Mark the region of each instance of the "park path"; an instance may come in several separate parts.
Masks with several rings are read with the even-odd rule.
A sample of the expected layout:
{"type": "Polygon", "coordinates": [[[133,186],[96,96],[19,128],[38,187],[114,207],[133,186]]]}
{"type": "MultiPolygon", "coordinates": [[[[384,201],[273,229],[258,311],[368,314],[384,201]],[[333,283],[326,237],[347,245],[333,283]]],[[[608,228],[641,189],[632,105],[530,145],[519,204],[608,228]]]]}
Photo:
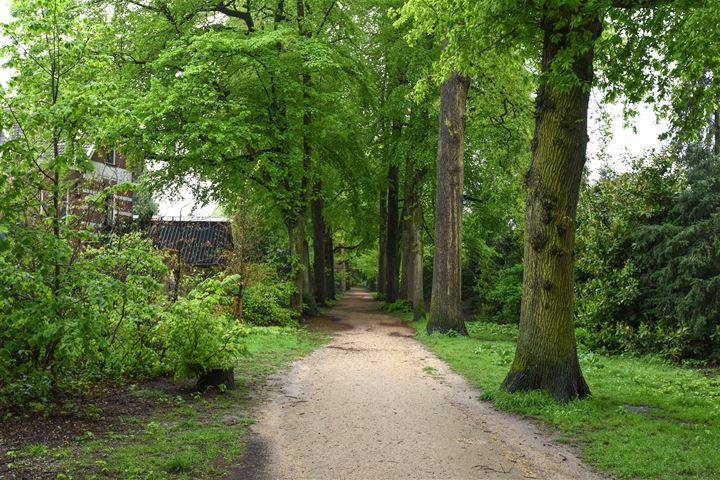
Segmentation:
{"type": "Polygon", "coordinates": [[[269,397],[259,408],[259,420],[253,427],[246,457],[233,478],[242,479],[344,479],[380,480],[401,479],[603,479],[585,466],[569,448],[556,443],[534,425],[515,416],[498,412],[477,399],[479,392],[413,338],[413,331],[394,317],[380,311],[368,292],[353,288],[331,312],[335,332],[332,342],[293,364],[292,368],[272,381],[269,397]]]}

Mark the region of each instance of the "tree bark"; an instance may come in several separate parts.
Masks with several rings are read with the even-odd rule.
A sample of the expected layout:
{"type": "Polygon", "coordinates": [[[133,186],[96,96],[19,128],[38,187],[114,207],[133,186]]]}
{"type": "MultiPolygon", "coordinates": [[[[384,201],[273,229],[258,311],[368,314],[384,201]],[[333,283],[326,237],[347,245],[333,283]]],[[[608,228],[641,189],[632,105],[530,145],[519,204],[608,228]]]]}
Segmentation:
{"type": "Polygon", "coordinates": [[[325,261],[326,269],[326,291],[328,299],[334,300],[336,299],[335,280],[335,273],[334,250],[332,235],[329,230],[326,233],[325,245],[326,251],[326,257],[325,261]]]}
{"type": "Polygon", "coordinates": [[[407,271],[408,277],[407,281],[408,295],[412,303],[414,321],[421,319],[425,314],[424,291],[423,285],[422,236],[421,232],[422,210],[419,195],[418,188],[416,185],[408,211],[409,220],[407,224],[407,232],[409,247],[410,247],[407,259],[408,267],[407,271]]]}
{"type": "Polygon", "coordinates": [[[717,155],[720,154],[720,110],[715,110],[713,113],[713,136],[714,140],[713,145],[713,153],[717,155]]]}
{"type": "MultiPolygon", "coordinates": [[[[338,263],[338,271],[340,275],[339,286],[341,293],[344,293],[347,289],[347,284],[346,275],[347,271],[345,262],[342,261],[338,263]]],[[[342,248],[339,253],[342,255],[343,251],[342,252],[342,248]]]]}
{"type": "Polygon", "coordinates": [[[217,387],[224,386],[225,389],[230,390],[234,390],[236,387],[234,376],[234,371],[233,367],[228,369],[214,369],[207,372],[199,377],[196,386],[197,390],[203,390],[209,387],[217,387]]]}
{"type": "Polygon", "coordinates": [[[321,181],[316,181],[314,191],[314,197],[311,203],[313,226],[313,249],[314,259],[313,259],[315,291],[315,297],[318,305],[325,306],[327,298],[326,259],[326,248],[325,244],[326,238],[326,229],[323,216],[323,200],[321,197],[321,181]]]}
{"type": "Polygon", "coordinates": [[[437,161],[437,174],[435,228],[435,247],[430,315],[427,327],[428,333],[437,332],[446,333],[452,330],[463,335],[467,335],[461,304],[461,272],[462,262],[461,253],[462,201],[464,178],[464,135],[466,120],[466,104],[470,80],[454,71],[451,76],[441,87],[441,98],[439,122],[439,139],[437,161]]]}
{"type": "Polygon", "coordinates": [[[425,316],[424,282],[423,273],[423,249],[422,236],[420,228],[422,220],[422,209],[419,202],[413,212],[413,222],[412,226],[413,230],[412,255],[414,259],[413,264],[412,282],[410,282],[409,287],[411,294],[413,313],[413,321],[417,321],[425,316]]]}
{"type": "Polygon", "coordinates": [[[291,269],[291,277],[294,288],[290,302],[290,307],[299,314],[302,312],[304,285],[303,261],[304,241],[305,234],[304,229],[304,218],[286,219],[286,227],[288,231],[289,245],[289,253],[291,269]]]}
{"type": "Polygon", "coordinates": [[[387,236],[387,193],[386,189],[383,189],[380,194],[380,213],[379,236],[378,278],[377,279],[377,291],[381,296],[385,296],[385,283],[387,258],[386,254],[387,236]]]}
{"type": "Polygon", "coordinates": [[[303,300],[307,306],[307,312],[311,315],[316,315],[319,313],[315,299],[314,284],[311,274],[310,258],[309,251],[309,244],[306,236],[303,234],[303,245],[301,258],[303,266],[303,300]]]}
{"type": "Polygon", "coordinates": [[[409,284],[411,282],[412,270],[412,241],[410,237],[410,232],[412,219],[410,211],[412,200],[413,179],[407,174],[404,184],[404,197],[401,218],[402,231],[401,236],[401,263],[400,280],[399,297],[408,300],[412,299],[409,284]]]}
{"type": "Polygon", "coordinates": [[[387,222],[386,261],[386,283],[384,289],[387,303],[394,303],[398,298],[400,257],[399,198],[398,199],[399,188],[399,167],[390,163],[388,170],[387,222]]]}
{"type": "MultiPolygon", "coordinates": [[[[502,384],[509,392],[545,389],[559,401],[587,396],[590,392],[581,372],[576,351],[573,292],[575,247],[576,213],[582,171],[586,160],[588,103],[593,77],[593,47],[574,59],[573,70],[583,84],[559,89],[547,80],[553,59],[568,43],[568,37],[579,32],[556,28],[557,19],[545,19],[541,82],[536,99],[536,122],[531,166],[526,178],[527,197],[524,238],[524,265],[523,294],[516,354],[509,373],[502,384]]],[[[584,29],[593,42],[600,36],[601,22],[596,19],[578,29],[584,29]]]]}

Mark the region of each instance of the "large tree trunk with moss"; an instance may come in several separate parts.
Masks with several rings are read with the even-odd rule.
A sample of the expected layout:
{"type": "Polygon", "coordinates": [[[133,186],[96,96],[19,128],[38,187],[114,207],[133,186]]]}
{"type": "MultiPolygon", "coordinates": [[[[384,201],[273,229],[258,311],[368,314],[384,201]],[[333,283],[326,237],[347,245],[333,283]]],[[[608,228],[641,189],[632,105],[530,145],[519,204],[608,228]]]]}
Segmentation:
{"type": "Polygon", "coordinates": [[[399,214],[399,167],[390,163],[388,170],[387,220],[386,259],[386,283],[384,288],[387,302],[392,303],[398,299],[400,259],[400,237],[399,214]]]}
{"type": "Polygon", "coordinates": [[[326,230],[323,215],[323,201],[321,197],[321,185],[319,181],[315,183],[314,193],[314,197],[311,204],[313,227],[313,266],[315,290],[315,297],[318,305],[325,306],[327,297],[326,264],[326,249],[325,245],[326,237],[326,230]]]}
{"type": "Polygon", "coordinates": [[[439,139],[437,161],[437,173],[435,227],[435,251],[434,255],[431,306],[427,328],[428,333],[437,332],[446,333],[452,330],[463,335],[467,335],[461,304],[461,242],[464,172],[464,136],[466,120],[466,104],[470,80],[454,71],[450,78],[442,84],[441,89],[439,125],[439,139]]]}
{"type": "MultiPolygon", "coordinates": [[[[588,102],[593,78],[593,48],[577,57],[572,69],[583,84],[560,89],[546,80],[556,54],[568,44],[568,36],[580,34],[575,30],[556,29],[557,19],[546,20],[541,82],[536,99],[536,126],[534,135],[532,164],[526,178],[527,199],[524,238],[524,265],[523,294],[516,354],[511,369],[502,385],[509,392],[544,389],[561,402],[590,394],[579,365],[574,330],[574,303],[573,298],[576,213],[581,177],[586,159],[588,102]]],[[[602,29],[599,20],[581,27],[595,40],[602,29]]]]}

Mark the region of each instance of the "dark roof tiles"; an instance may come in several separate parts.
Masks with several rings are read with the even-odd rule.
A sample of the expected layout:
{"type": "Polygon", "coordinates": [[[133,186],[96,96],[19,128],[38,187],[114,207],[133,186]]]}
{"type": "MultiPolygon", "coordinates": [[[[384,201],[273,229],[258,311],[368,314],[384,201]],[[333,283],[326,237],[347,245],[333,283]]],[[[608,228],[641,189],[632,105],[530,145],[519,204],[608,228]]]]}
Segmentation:
{"type": "Polygon", "coordinates": [[[181,259],[190,265],[207,267],[225,264],[224,254],[232,248],[232,236],[230,222],[206,221],[165,221],[161,220],[153,222],[148,233],[158,248],[175,250],[180,252],[181,259]]]}

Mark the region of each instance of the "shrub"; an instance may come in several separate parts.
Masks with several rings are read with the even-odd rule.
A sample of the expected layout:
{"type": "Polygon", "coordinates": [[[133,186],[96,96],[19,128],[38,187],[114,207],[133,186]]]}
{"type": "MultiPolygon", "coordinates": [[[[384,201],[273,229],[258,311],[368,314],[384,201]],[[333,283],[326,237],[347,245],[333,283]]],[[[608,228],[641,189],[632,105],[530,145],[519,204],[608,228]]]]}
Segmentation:
{"type": "Polygon", "coordinates": [[[63,393],[80,393],[99,381],[120,377],[149,375],[162,370],[161,355],[162,349],[156,337],[156,329],[163,304],[159,280],[166,274],[162,259],[150,242],[135,234],[124,237],[113,237],[108,245],[87,250],[74,255],[69,242],[53,235],[40,228],[16,224],[6,229],[4,249],[0,254],[0,348],[0,404],[19,405],[34,401],[41,402],[63,393]],[[60,275],[56,276],[55,265],[60,265],[60,275]]]}
{"type": "Polygon", "coordinates": [[[244,309],[243,320],[254,325],[263,326],[292,326],[296,325],[292,310],[284,306],[293,291],[293,286],[288,282],[275,281],[271,277],[261,282],[251,286],[245,289],[243,294],[244,302],[244,309]]]}
{"type": "Polygon", "coordinates": [[[237,276],[231,275],[206,279],[184,297],[180,297],[167,312],[162,327],[165,334],[170,361],[176,378],[188,378],[199,377],[213,370],[231,368],[237,358],[246,352],[242,340],[243,330],[239,323],[232,317],[231,310],[232,299],[237,293],[237,276]]]}

